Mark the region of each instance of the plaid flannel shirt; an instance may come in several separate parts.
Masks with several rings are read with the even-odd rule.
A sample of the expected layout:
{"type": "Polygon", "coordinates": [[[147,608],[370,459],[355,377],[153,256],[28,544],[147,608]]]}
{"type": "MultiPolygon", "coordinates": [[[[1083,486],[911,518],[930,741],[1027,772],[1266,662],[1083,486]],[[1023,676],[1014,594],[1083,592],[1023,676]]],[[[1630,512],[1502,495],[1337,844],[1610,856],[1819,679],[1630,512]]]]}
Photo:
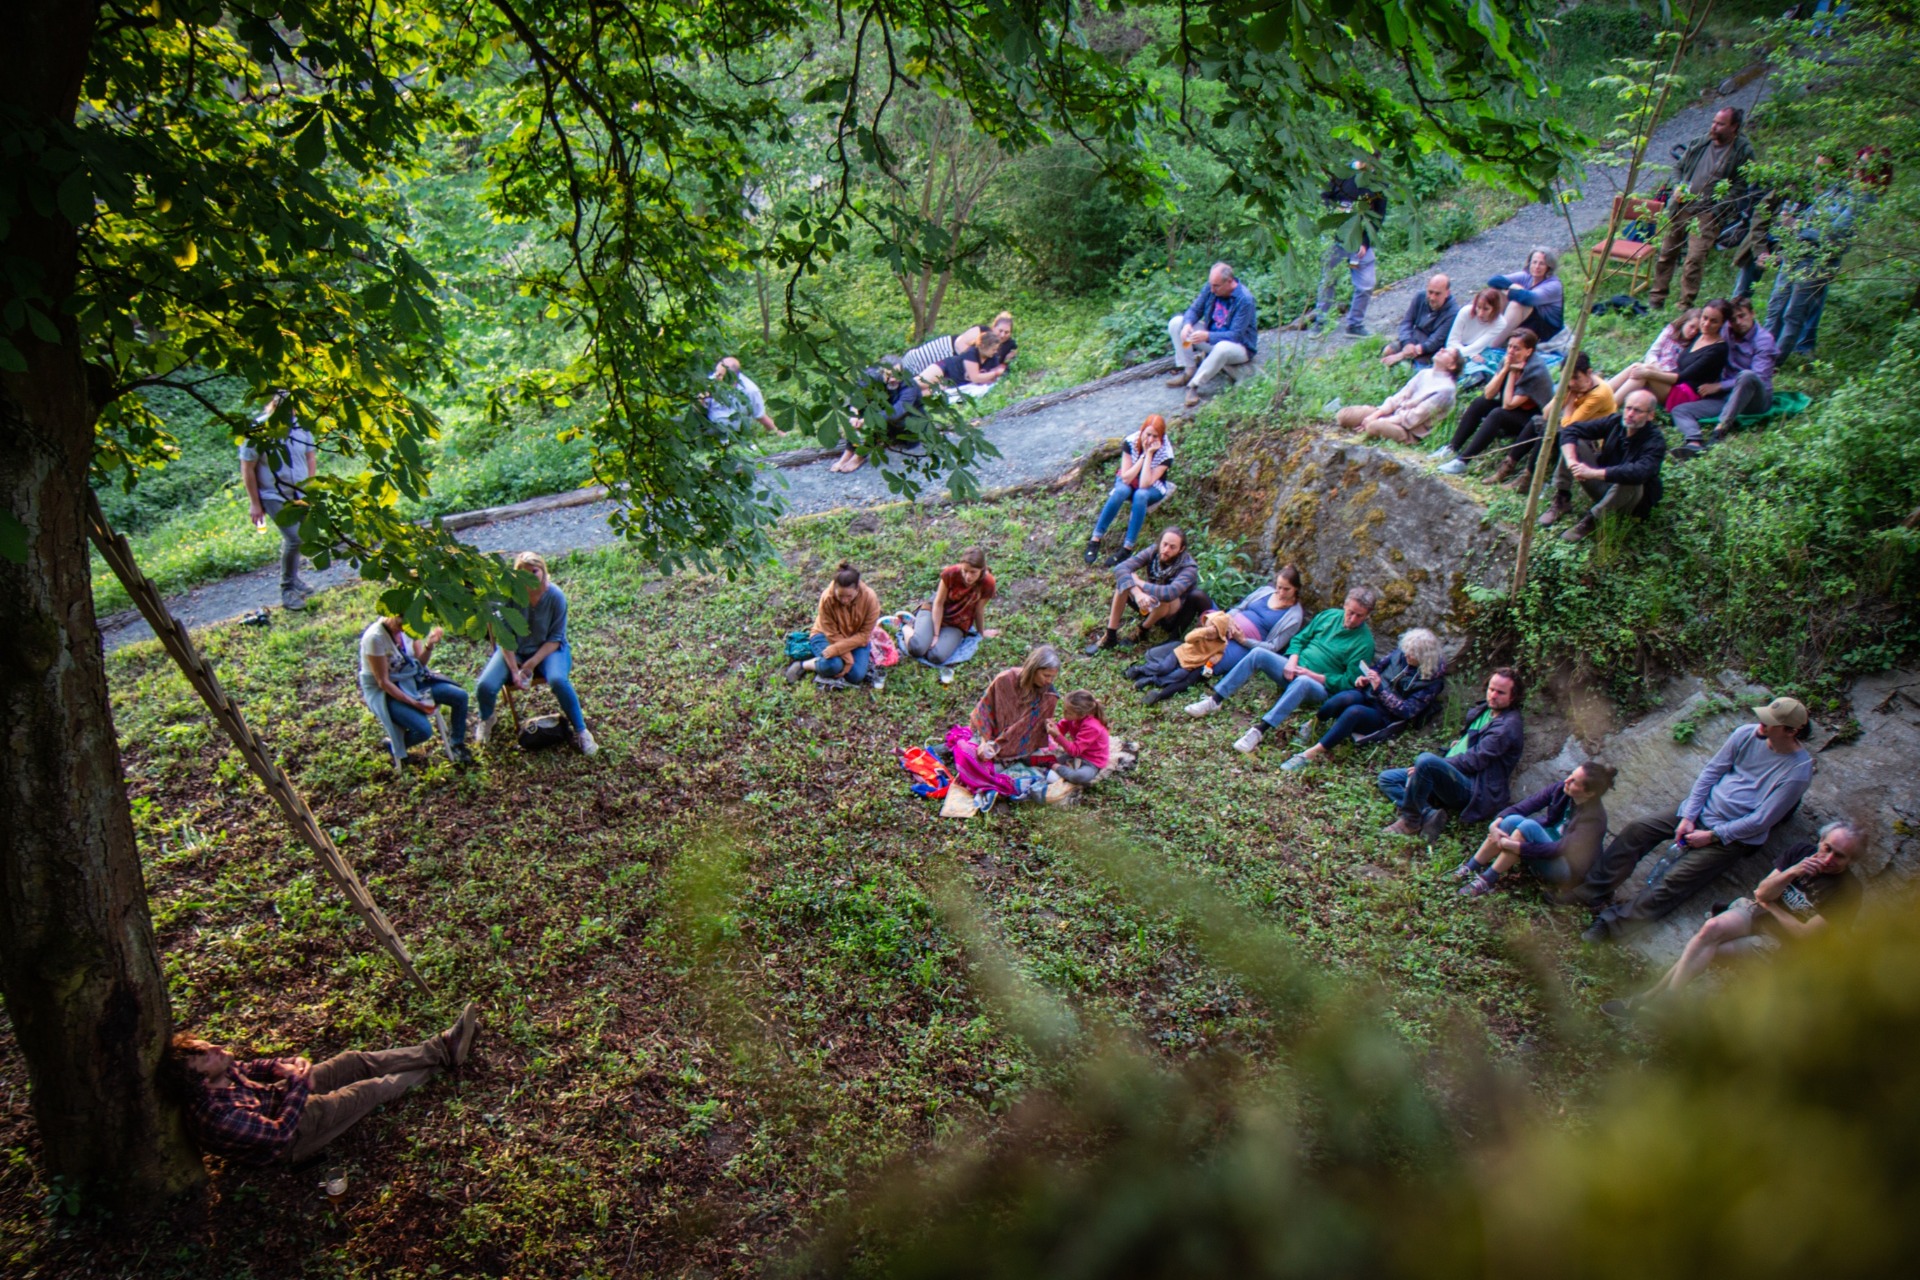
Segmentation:
{"type": "Polygon", "coordinates": [[[194,1090],[188,1106],[189,1121],[195,1137],[204,1150],[254,1164],[268,1164],[281,1157],[293,1143],[297,1126],[312,1088],[307,1077],[289,1079],[273,1075],[274,1064],[282,1059],[264,1058],[235,1063],[221,1080],[207,1081],[194,1090]]]}

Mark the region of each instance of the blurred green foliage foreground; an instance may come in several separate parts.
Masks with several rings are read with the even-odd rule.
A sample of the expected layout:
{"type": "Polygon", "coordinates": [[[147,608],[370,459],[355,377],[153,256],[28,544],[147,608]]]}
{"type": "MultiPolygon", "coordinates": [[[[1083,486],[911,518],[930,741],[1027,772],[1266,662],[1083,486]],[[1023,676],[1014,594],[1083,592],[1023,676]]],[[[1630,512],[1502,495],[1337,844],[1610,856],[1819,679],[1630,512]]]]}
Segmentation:
{"type": "MultiPolygon", "coordinates": [[[[1920,1241],[1920,934],[1909,900],[1882,901],[1856,931],[1722,973],[1729,980],[1622,1036],[1567,1016],[1562,1036],[1611,1040],[1617,1063],[1578,1118],[1461,1042],[1419,1061],[1355,998],[1290,966],[1284,943],[1194,885],[1139,884],[1140,872],[1109,852],[1108,869],[1182,914],[1292,1033],[1278,1073],[1226,1060],[1171,1071],[1114,1034],[1056,1087],[1030,1094],[989,1141],[951,1146],[938,1161],[894,1169],[792,1268],[800,1274],[1078,1278],[1208,1276],[1820,1277],[1912,1275],[1920,1241]]],[[[1040,1044],[1099,1040],[994,961],[958,893],[942,904],[1017,1025],[1040,1044]]]]}

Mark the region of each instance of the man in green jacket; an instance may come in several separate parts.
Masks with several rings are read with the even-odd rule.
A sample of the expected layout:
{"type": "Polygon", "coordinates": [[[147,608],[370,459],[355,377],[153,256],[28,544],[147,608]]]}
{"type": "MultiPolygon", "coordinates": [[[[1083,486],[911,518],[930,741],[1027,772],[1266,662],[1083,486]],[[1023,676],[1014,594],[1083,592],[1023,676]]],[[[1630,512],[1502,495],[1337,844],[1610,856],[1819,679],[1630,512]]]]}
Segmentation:
{"type": "Polygon", "coordinates": [[[1330,695],[1353,687],[1365,664],[1376,655],[1373,637],[1367,621],[1377,601],[1377,593],[1368,586],[1355,586],[1347,594],[1343,608],[1322,610],[1291,641],[1282,653],[1254,648],[1221,679],[1211,694],[1184,709],[1190,715],[1201,718],[1218,710],[1257,671],[1268,675],[1282,690],[1279,700],[1233,746],[1244,754],[1258,748],[1268,730],[1277,728],[1298,709],[1315,707],[1330,695]]]}
{"type": "Polygon", "coordinates": [[[1728,224],[1746,193],[1745,166],[1755,159],[1754,149],[1742,130],[1743,113],[1737,108],[1723,108],[1715,114],[1708,133],[1692,142],[1672,170],[1676,191],[1666,210],[1669,219],[1658,249],[1651,277],[1649,302],[1656,311],[1664,308],[1674,272],[1684,250],[1679,301],[1681,311],[1691,307],[1700,288],[1707,259],[1723,227],[1728,224]],[[1723,199],[1717,190],[1723,181],[1727,188],[1723,199]]]}

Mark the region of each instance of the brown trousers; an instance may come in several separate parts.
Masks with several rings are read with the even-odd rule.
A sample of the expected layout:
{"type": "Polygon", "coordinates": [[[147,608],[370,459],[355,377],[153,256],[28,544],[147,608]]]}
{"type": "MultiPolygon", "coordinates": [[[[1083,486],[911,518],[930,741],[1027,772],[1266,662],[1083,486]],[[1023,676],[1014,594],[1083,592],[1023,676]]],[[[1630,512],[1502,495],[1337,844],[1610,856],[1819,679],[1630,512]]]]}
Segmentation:
{"type": "Polygon", "coordinates": [[[312,1067],[310,1096],[296,1128],[295,1138],[286,1155],[287,1162],[297,1164],[315,1155],[381,1104],[399,1097],[431,1077],[436,1070],[450,1064],[439,1036],[417,1045],[372,1052],[347,1051],[312,1067]]]}
{"type": "Polygon", "coordinates": [[[1692,306],[1701,286],[1707,259],[1720,231],[1714,202],[1711,198],[1688,198],[1671,206],[1672,219],[1659,245],[1650,283],[1650,303],[1656,308],[1662,306],[1669,292],[1673,275],[1684,251],[1684,264],[1681,268],[1679,306],[1683,309],[1692,306]],[[1697,218],[1697,230],[1688,229],[1697,218]]]}

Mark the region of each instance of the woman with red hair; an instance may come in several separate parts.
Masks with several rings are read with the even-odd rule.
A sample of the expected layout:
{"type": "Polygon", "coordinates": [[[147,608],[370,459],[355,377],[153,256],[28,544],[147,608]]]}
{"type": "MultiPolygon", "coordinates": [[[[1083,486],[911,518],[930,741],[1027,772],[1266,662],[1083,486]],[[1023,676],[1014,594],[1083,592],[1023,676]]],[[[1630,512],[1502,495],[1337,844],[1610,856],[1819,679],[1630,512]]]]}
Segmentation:
{"type": "Polygon", "coordinates": [[[1167,441],[1167,424],[1160,414],[1152,414],[1145,419],[1141,428],[1123,442],[1121,461],[1115,483],[1098,517],[1084,554],[1085,563],[1092,564],[1096,560],[1105,534],[1123,507],[1131,506],[1121,550],[1114,560],[1116,564],[1132,555],[1148,510],[1164,499],[1173,490],[1166,478],[1173,456],[1173,449],[1167,441]]]}

